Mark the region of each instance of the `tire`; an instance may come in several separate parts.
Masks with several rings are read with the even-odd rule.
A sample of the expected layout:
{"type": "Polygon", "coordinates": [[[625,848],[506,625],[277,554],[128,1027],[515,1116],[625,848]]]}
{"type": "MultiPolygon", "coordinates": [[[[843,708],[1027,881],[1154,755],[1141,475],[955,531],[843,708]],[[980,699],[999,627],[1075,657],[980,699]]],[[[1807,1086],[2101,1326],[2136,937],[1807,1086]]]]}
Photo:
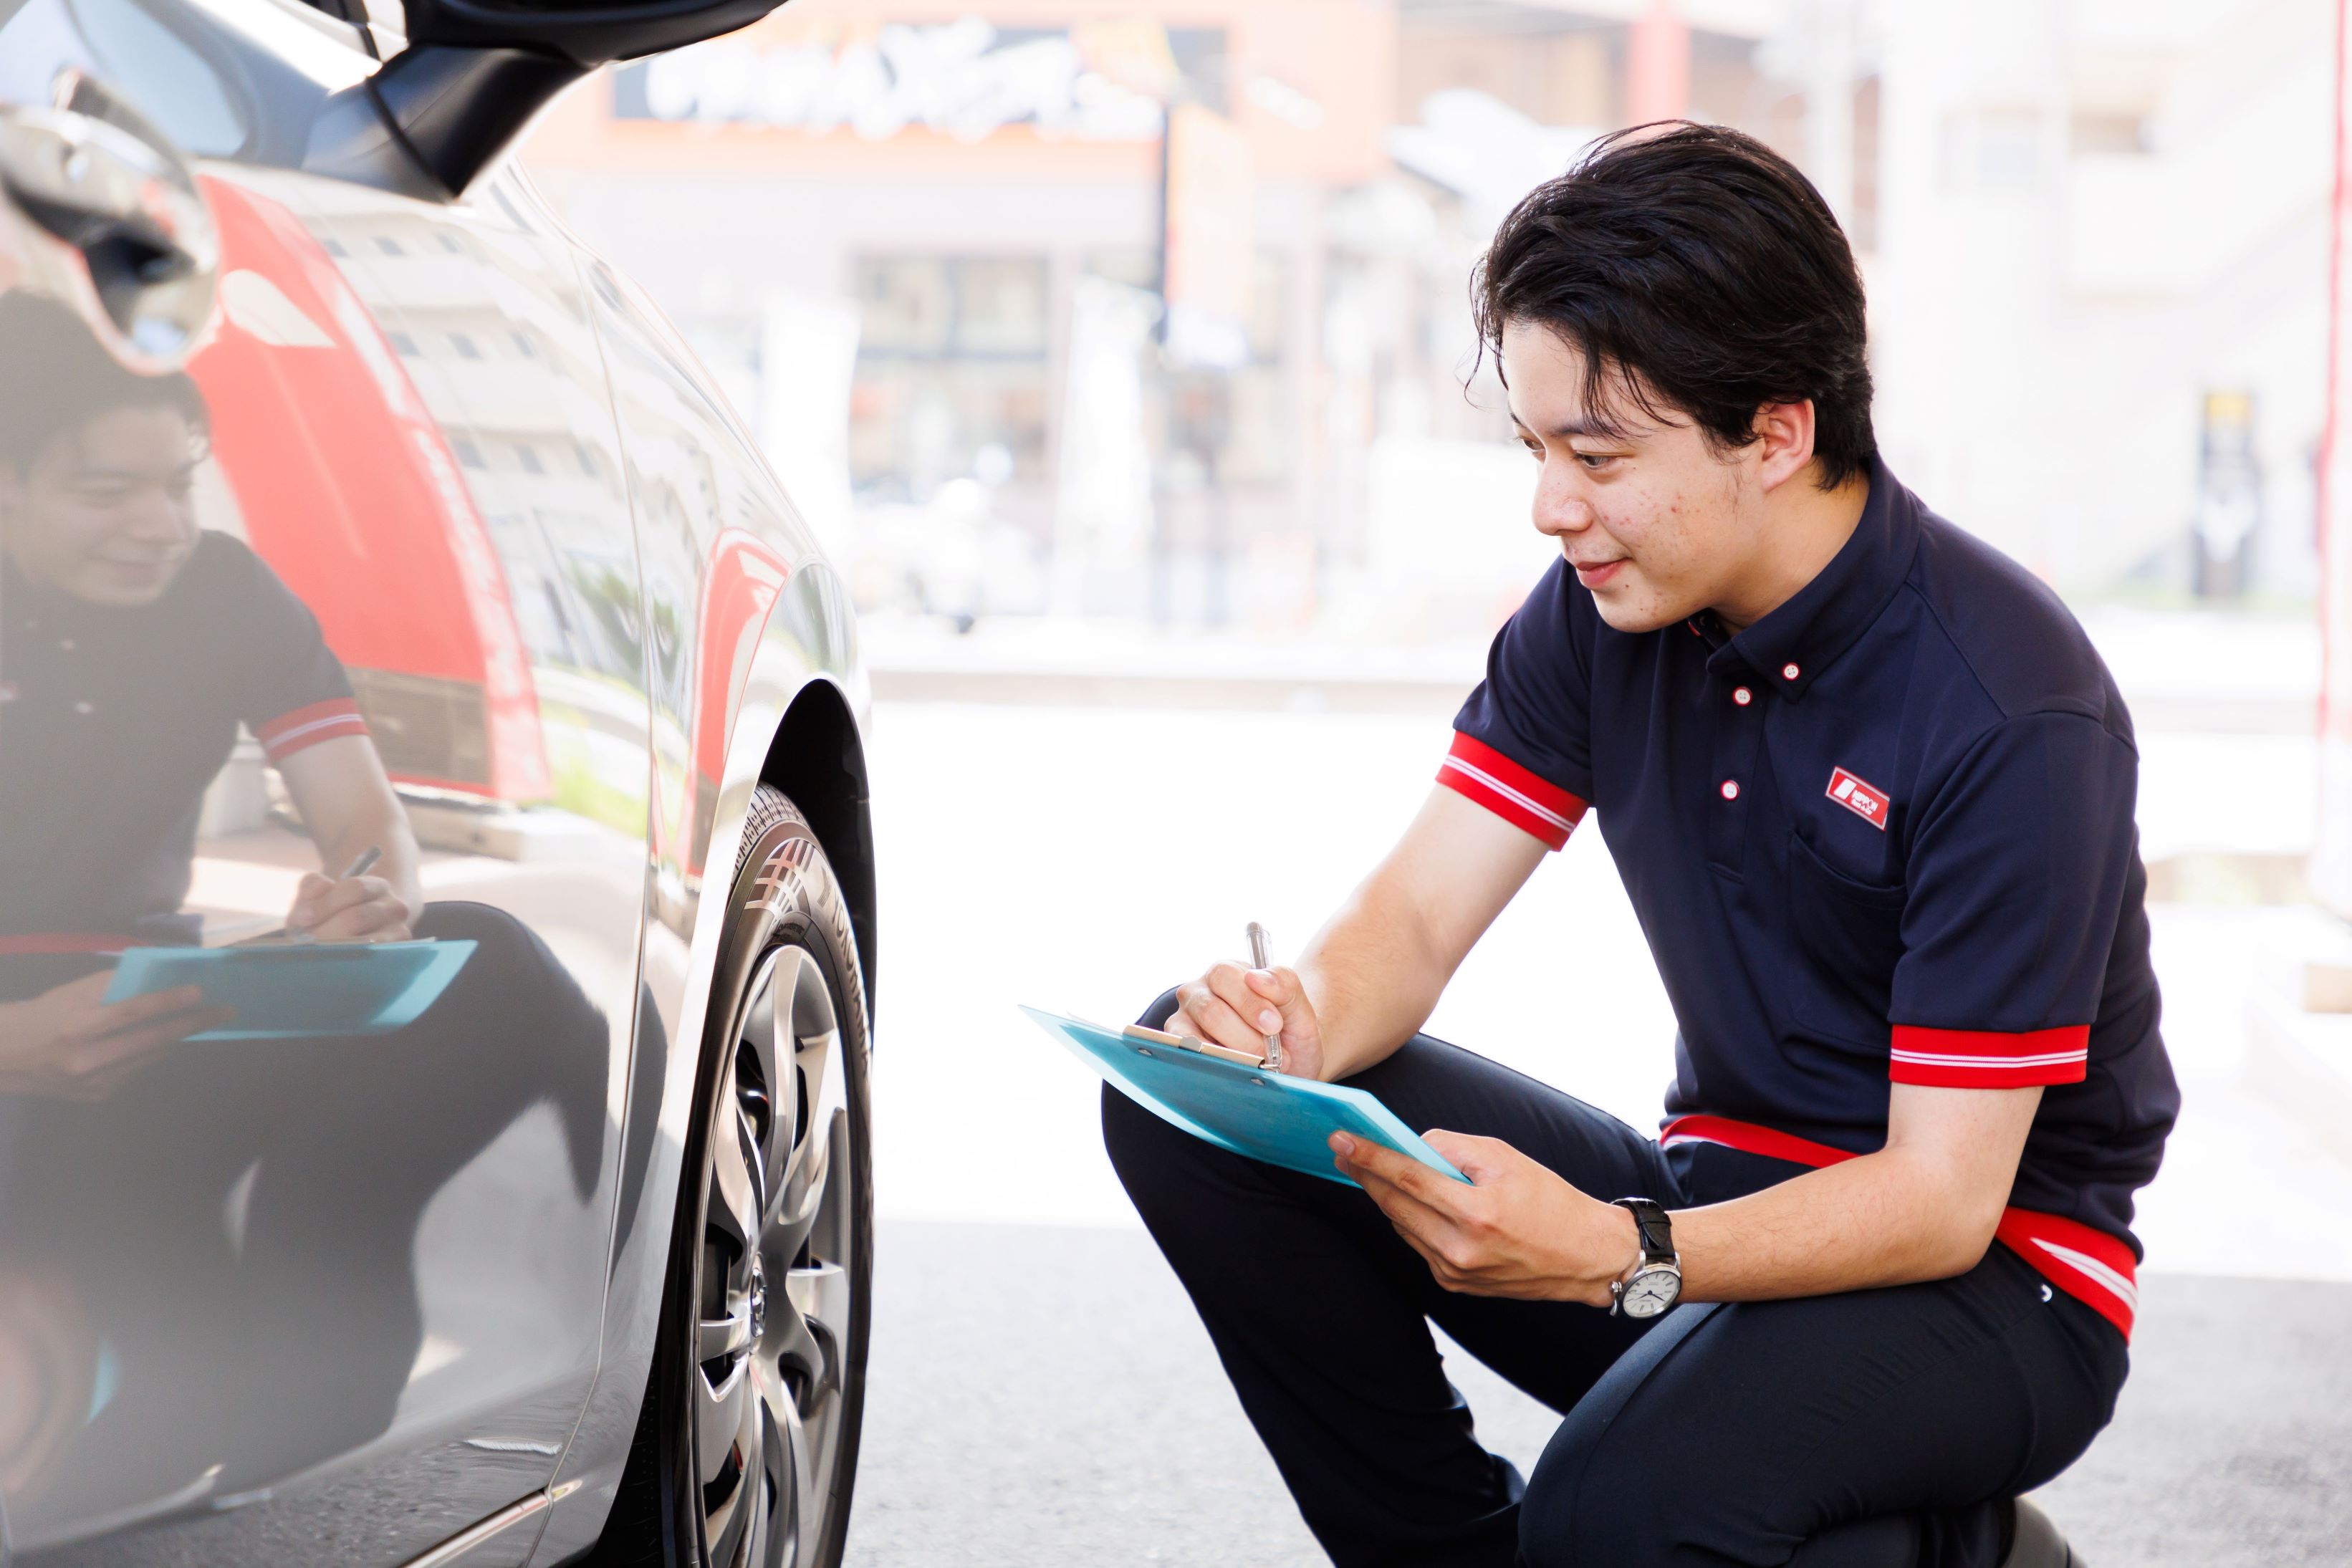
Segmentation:
{"type": "Polygon", "coordinates": [[[761,784],[751,800],[730,891],[685,1155],[658,1333],[644,1407],[619,1496],[590,1563],[699,1568],[837,1568],[845,1548],[859,1444],[870,1322],[873,1220],[867,1013],[846,902],[809,823],[781,792],[761,784]]]}

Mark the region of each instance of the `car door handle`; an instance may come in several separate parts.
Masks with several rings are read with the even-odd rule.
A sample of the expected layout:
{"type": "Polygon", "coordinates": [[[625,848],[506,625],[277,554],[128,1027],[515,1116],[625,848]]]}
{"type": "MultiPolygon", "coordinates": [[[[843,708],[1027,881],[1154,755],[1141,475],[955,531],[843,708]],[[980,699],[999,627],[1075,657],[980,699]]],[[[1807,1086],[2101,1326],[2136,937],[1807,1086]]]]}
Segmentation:
{"type": "MultiPolygon", "coordinates": [[[[86,277],[89,294],[131,350],[152,361],[174,361],[191,348],[212,316],[219,259],[218,233],[186,162],[163,140],[71,107],[0,106],[0,186],[23,216],[63,247],[59,260],[86,277]]],[[[61,100],[92,102],[94,85],[85,80],[60,83],[61,100]]]]}

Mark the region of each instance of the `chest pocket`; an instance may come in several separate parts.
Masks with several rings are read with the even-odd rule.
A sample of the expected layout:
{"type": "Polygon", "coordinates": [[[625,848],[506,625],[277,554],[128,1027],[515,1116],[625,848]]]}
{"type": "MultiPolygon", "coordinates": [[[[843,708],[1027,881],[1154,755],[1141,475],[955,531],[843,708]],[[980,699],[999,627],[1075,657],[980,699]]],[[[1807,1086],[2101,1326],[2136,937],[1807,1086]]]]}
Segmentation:
{"type": "Polygon", "coordinates": [[[1788,841],[1790,923],[1811,975],[1797,988],[1795,1010],[1801,1022],[1829,1038],[1881,1049],[1887,1043],[1892,974],[1903,952],[1900,925],[1907,891],[1903,887],[1864,883],[1832,866],[1792,829],[1788,841]]]}

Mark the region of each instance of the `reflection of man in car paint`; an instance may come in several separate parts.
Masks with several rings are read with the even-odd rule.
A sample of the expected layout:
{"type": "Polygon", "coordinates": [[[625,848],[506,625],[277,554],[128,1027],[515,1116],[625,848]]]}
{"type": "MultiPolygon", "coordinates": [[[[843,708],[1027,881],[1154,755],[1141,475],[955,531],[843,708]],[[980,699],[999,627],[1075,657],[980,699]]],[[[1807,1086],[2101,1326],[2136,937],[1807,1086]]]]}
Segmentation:
{"type": "MultiPolygon", "coordinates": [[[[204,789],[229,756],[240,721],[254,731],[281,777],[326,868],[350,866],[371,845],[382,851],[372,874],[335,881],[321,872],[304,876],[288,916],[322,941],[405,937],[419,904],[416,845],[338,663],[310,613],[238,538],[198,528],[191,495],[209,423],[201,393],[184,373],[143,377],[119,366],[67,310],[19,294],[0,301],[0,953],[92,952],[139,940],[193,940],[197,917],[183,914],[204,789]]],[[[193,990],[105,1005],[101,975],[0,1005],[0,1089],[85,1094],[102,1091],[141,1057],[217,1020],[192,1009],[193,990]]]]}
{"type": "MultiPolygon", "coordinates": [[[[539,936],[501,910],[475,903],[422,903],[415,841],[315,616],[235,537],[198,528],[191,498],[209,420],[193,381],[124,371],[68,311],[26,296],[0,296],[0,1370],[28,1301],[68,1300],[71,1344],[34,1352],[56,1375],[43,1387],[0,1379],[0,1471],[59,1494],[99,1479],[64,1458],[68,1445],[98,1444],[122,1470],[188,1445],[152,1441],[157,1422],[201,1422],[224,1460],[209,1485],[226,1494],[353,1448],[387,1427],[424,1336],[415,1271],[419,1218],[435,1193],[536,1103],[556,1109],[575,1192],[593,1191],[604,1132],[606,1022],[539,936]],[[421,1019],[383,1037],[182,1041],[225,1020],[194,988],[110,1005],[102,1001],[114,954],[131,943],[193,943],[202,918],[185,909],[204,796],[244,725],[278,768],[325,867],[381,849],[373,875],[302,878],[288,916],[320,940],[467,939],[476,956],[421,1019]],[[92,1102],[25,1112],[28,1098],[92,1102]]],[[[188,1479],[157,1474],[130,1483],[167,1492],[188,1479]]]]}

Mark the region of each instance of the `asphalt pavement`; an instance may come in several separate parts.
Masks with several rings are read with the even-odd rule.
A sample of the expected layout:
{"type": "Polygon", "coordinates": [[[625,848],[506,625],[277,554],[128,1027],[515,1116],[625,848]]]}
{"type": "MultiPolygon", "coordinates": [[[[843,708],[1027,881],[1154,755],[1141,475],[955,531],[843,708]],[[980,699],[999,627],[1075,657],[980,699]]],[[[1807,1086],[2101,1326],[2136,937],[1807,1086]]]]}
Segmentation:
{"type": "MultiPolygon", "coordinates": [[[[897,1222],[880,1229],[870,1403],[848,1557],[849,1568],[1101,1568],[1155,1562],[1243,1568],[1307,1568],[1322,1561],[1228,1388],[1206,1337],[1148,1237],[1130,1229],[897,1222]]],[[[2352,1284],[2155,1274],[2144,1276],[2133,1373],[2113,1425],[2079,1463],[2040,1495],[2090,1568],[2347,1568],[2352,1552],[2352,1284]]],[[[1554,1416],[1454,1351],[1449,1373],[1470,1399],[1484,1441],[1528,1469],[1550,1434],[1554,1416]]]]}

